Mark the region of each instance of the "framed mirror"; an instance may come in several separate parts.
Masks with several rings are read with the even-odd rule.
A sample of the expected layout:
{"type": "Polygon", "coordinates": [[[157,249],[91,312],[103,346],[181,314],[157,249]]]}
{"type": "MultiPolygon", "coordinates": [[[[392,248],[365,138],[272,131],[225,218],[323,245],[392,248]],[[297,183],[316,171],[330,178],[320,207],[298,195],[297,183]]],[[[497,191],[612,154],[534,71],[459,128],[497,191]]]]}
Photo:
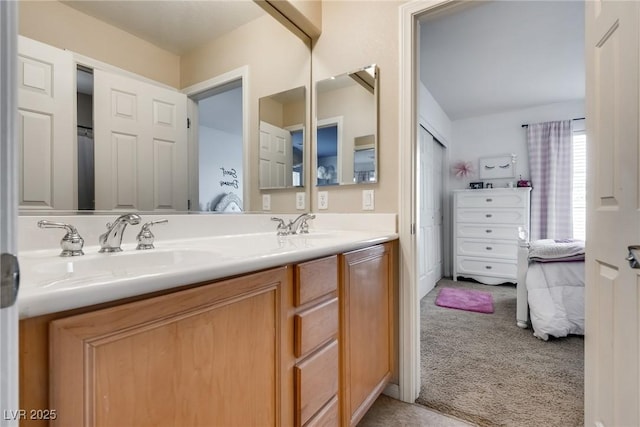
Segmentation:
{"type": "Polygon", "coordinates": [[[316,83],[316,125],[315,144],[316,166],[316,186],[377,183],[378,175],[378,69],[375,64],[321,81],[316,83]]]}
{"type": "MultiPolygon", "coordinates": [[[[99,211],[228,212],[261,210],[263,191],[259,175],[259,100],[294,87],[302,87],[303,98],[311,83],[310,40],[293,33],[255,1],[154,1],[136,2],[116,1],[39,1],[19,2],[19,34],[39,44],[38,48],[47,46],[65,54],[60,60],[39,59],[30,53],[22,54],[23,94],[40,90],[66,94],[64,100],[55,100],[56,111],[36,111],[29,105],[21,107],[25,118],[20,136],[33,138],[26,143],[28,158],[21,158],[21,212],[99,211]],[[158,126],[155,130],[139,131],[130,127],[127,115],[158,126]],[[117,119],[104,119],[102,112],[117,111],[117,119]],[[60,86],[53,79],[57,76],[65,76],[60,86]],[[146,110],[135,110],[144,103],[146,110]]],[[[291,165],[291,183],[272,197],[271,210],[280,213],[295,212],[296,183],[304,184],[309,171],[300,155],[298,163],[291,165]],[[301,175],[294,180],[293,168],[301,175]]],[[[306,132],[294,134],[298,148],[306,146],[306,132]]],[[[310,118],[306,112],[301,126],[308,129],[310,118]]],[[[310,111],[305,99],[305,112],[310,111]]]]}
{"type": "Polygon", "coordinates": [[[304,186],[304,160],[305,156],[304,143],[306,136],[305,125],[307,115],[305,90],[303,86],[268,96],[259,99],[259,129],[260,133],[259,146],[259,180],[260,189],[278,189],[304,186]]]}

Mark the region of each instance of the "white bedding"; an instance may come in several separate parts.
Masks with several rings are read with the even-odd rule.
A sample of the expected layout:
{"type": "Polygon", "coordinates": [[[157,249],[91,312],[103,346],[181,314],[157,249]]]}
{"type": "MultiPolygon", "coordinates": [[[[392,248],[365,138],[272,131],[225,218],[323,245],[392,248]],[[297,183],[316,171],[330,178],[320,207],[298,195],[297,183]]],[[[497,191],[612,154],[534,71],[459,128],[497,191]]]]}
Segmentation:
{"type": "Polygon", "coordinates": [[[550,336],[563,337],[569,334],[584,334],[584,262],[549,262],[545,263],[531,262],[526,273],[526,286],[528,293],[529,314],[535,337],[545,340],[550,336]]]}

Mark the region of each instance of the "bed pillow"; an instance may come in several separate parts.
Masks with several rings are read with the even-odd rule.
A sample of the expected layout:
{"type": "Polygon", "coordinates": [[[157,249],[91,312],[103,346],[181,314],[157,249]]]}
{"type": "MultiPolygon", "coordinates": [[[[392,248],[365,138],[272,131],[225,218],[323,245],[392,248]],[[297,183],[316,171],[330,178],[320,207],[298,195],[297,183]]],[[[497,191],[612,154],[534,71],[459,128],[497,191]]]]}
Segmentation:
{"type": "Polygon", "coordinates": [[[583,240],[565,239],[561,240],[547,239],[531,241],[529,251],[529,257],[531,261],[542,262],[578,261],[583,261],[585,252],[585,243],[583,240]]]}

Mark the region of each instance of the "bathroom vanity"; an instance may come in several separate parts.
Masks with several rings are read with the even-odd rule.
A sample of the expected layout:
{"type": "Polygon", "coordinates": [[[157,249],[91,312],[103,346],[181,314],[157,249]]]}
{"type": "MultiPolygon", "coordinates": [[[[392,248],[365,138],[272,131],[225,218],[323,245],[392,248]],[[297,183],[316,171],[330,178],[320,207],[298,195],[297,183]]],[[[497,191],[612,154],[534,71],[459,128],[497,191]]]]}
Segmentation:
{"type": "MultiPolygon", "coordinates": [[[[308,236],[249,236],[260,247],[263,241],[278,241],[278,250],[269,254],[271,266],[254,261],[255,271],[216,277],[215,271],[230,272],[221,265],[211,270],[212,279],[191,283],[186,275],[172,287],[111,301],[26,317],[20,320],[20,408],[51,411],[50,420],[23,420],[21,425],[181,426],[249,426],[355,426],[391,379],[395,372],[396,236],[392,233],[325,233],[312,230],[308,236]]],[[[246,247],[248,262],[264,259],[246,247]]]]}

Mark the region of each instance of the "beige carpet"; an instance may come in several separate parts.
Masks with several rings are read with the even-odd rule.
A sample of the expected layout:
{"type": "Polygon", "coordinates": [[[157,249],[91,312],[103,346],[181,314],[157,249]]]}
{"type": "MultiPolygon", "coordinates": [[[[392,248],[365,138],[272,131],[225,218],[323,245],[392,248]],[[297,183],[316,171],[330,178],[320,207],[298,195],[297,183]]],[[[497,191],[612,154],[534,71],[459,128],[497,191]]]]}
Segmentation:
{"type": "Polygon", "coordinates": [[[584,337],[572,336],[543,342],[534,337],[531,330],[518,328],[515,320],[516,294],[514,285],[489,286],[472,282],[444,280],[421,301],[421,332],[422,386],[417,402],[436,410],[482,426],[547,427],[583,426],[583,391],[584,337]],[[492,314],[476,313],[439,307],[434,302],[440,287],[461,287],[492,292],[496,312],[492,314]]]}

